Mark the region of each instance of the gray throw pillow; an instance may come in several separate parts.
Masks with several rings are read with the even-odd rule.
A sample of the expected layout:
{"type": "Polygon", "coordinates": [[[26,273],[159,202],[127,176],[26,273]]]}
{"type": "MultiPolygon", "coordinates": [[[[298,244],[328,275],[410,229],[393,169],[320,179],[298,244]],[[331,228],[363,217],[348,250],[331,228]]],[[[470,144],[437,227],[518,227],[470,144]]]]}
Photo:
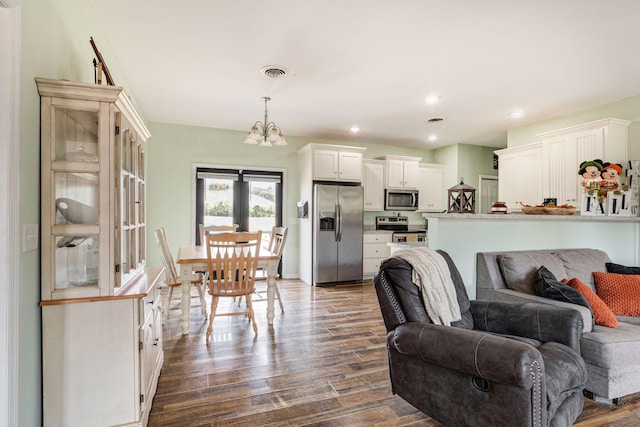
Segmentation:
{"type": "Polygon", "coordinates": [[[558,257],[551,253],[546,252],[526,251],[520,252],[516,251],[498,257],[498,263],[505,283],[508,288],[520,292],[536,295],[533,285],[538,269],[543,265],[557,277],[563,278],[567,277],[562,263],[558,257]]]}
{"type": "Polygon", "coordinates": [[[606,265],[607,272],[628,275],[636,275],[640,274],[640,267],[634,267],[626,266],[614,263],[608,262],[606,265]]]}
{"type": "Polygon", "coordinates": [[[537,295],[554,300],[577,304],[585,307],[591,309],[590,305],[584,296],[580,292],[573,288],[558,281],[554,275],[546,267],[542,266],[537,272],[537,276],[534,282],[534,287],[537,295]]]}

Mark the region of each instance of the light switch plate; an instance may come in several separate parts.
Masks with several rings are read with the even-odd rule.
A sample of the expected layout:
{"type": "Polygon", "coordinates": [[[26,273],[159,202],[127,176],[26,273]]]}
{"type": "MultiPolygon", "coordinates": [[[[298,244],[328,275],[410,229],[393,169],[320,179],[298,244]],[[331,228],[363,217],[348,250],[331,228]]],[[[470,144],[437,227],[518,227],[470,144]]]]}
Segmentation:
{"type": "Polygon", "coordinates": [[[39,241],[39,228],[38,224],[25,224],[23,227],[23,252],[26,252],[38,249],[39,241]]]}

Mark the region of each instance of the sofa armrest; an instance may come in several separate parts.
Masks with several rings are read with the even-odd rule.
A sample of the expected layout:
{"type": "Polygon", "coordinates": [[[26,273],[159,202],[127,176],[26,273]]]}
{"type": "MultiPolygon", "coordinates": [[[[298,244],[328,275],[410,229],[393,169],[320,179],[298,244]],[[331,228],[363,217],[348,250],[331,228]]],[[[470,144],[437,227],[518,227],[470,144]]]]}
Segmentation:
{"type": "Polygon", "coordinates": [[[570,308],[560,307],[543,304],[488,301],[480,301],[476,300],[471,302],[471,311],[474,322],[474,329],[477,329],[499,334],[530,338],[543,342],[557,342],[565,345],[580,353],[580,341],[583,329],[582,316],[577,311],[570,308]]]}
{"type": "Polygon", "coordinates": [[[418,358],[429,363],[507,385],[516,386],[523,389],[531,389],[534,380],[531,370],[541,374],[543,365],[541,353],[531,345],[511,339],[478,331],[426,323],[409,322],[399,326],[388,334],[388,345],[399,353],[418,358]]]}
{"type": "Polygon", "coordinates": [[[522,303],[529,302],[551,305],[559,307],[570,308],[576,310],[581,314],[583,321],[583,333],[591,332],[593,328],[593,321],[592,312],[586,307],[579,305],[551,299],[507,289],[490,289],[485,288],[478,289],[477,300],[502,301],[506,301],[522,303]]]}

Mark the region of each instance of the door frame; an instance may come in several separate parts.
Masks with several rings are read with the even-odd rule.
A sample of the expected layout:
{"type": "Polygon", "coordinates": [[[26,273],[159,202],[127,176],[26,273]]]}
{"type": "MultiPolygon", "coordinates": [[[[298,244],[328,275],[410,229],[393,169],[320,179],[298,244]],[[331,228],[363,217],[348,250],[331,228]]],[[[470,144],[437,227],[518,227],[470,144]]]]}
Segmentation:
{"type": "MultiPolygon", "coordinates": [[[[192,165],[192,176],[191,180],[192,192],[192,198],[190,218],[195,218],[197,195],[196,183],[197,175],[197,169],[200,168],[250,170],[260,170],[270,172],[277,172],[282,173],[282,226],[288,227],[287,202],[287,174],[286,169],[281,168],[254,166],[243,166],[224,164],[194,163],[192,165]]],[[[282,271],[284,272],[288,271],[286,267],[288,266],[287,261],[288,257],[283,253],[281,260],[282,271]]],[[[195,234],[191,232],[192,238],[192,245],[196,243],[195,238],[195,234]]],[[[292,234],[290,229],[287,240],[290,244],[292,234]]],[[[285,245],[284,251],[287,252],[287,248],[292,247],[289,245],[285,245]]]]}
{"type": "Polygon", "coordinates": [[[499,181],[498,175],[485,175],[481,174],[479,175],[478,186],[478,200],[479,198],[478,209],[479,213],[486,213],[490,211],[491,207],[490,205],[484,212],[481,211],[482,205],[481,207],[483,194],[482,192],[483,186],[483,182],[486,181],[495,181],[497,186],[499,181]]]}
{"type": "Polygon", "coordinates": [[[18,315],[19,293],[19,252],[15,249],[20,247],[19,230],[20,170],[19,142],[20,138],[20,75],[21,11],[20,0],[0,0],[0,51],[2,55],[0,74],[0,114],[0,205],[0,235],[6,236],[0,246],[0,282],[6,285],[0,285],[0,345],[2,349],[0,356],[0,393],[7,397],[0,405],[0,425],[19,426],[18,383],[19,332],[18,315]]]}

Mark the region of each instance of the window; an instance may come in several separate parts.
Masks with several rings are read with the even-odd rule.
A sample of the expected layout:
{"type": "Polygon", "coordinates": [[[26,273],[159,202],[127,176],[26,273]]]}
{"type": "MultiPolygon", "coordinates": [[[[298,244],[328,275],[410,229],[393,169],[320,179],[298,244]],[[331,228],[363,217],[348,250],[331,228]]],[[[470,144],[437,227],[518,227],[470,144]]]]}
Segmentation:
{"type": "Polygon", "coordinates": [[[196,215],[194,227],[195,241],[199,244],[199,224],[210,225],[227,225],[238,224],[238,231],[263,231],[263,240],[268,241],[272,226],[282,226],[282,184],[283,172],[251,170],[212,168],[196,168],[196,215]]]}

